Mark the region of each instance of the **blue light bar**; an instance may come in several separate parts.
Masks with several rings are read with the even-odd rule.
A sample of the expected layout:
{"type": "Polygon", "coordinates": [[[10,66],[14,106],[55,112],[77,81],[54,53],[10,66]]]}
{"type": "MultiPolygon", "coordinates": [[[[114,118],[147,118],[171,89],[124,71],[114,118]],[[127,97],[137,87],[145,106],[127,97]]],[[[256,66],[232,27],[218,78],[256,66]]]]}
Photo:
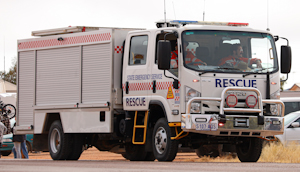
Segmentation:
{"type": "Polygon", "coordinates": [[[174,23],[183,23],[187,24],[189,23],[193,24],[191,23],[198,23],[198,21],[182,20],[173,20],[169,22],[174,23]]]}

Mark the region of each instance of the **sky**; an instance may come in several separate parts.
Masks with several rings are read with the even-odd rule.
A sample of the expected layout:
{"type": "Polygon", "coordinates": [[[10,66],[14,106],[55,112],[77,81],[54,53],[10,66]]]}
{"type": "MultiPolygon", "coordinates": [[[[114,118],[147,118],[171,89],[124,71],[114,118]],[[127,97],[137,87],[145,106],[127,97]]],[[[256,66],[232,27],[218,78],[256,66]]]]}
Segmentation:
{"type": "MultiPolygon", "coordinates": [[[[17,56],[17,40],[20,39],[32,38],[31,33],[33,31],[73,26],[119,27],[124,28],[142,28],[151,29],[156,28],[155,22],[164,18],[164,9],[166,9],[166,19],[189,20],[195,20],[202,21],[204,13],[204,21],[237,22],[247,22],[251,28],[265,30],[269,28],[272,34],[287,38],[292,49],[292,67],[285,89],[292,87],[294,83],[300,83],[300,69],[298,65],[300,61],[298,57],[300,54],[300,34],[296,32],[300,30],[300,11],[299,9],[300,1],[296,0],[164,0],[64,0],[0,0],[0,71],[4,70],[4,56],[5,58],[5,71],[9,70],[17,56]]],[[[278,51],[281,45],[286,45],[286,41],[281,40],[276,42],[278,51]]]]}

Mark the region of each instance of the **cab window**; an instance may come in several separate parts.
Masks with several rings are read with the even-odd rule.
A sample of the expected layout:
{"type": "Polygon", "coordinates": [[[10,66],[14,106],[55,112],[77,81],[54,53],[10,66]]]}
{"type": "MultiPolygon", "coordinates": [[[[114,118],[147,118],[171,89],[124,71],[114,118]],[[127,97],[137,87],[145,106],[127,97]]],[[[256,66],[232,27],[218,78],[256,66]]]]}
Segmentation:
{"type": "MultiPolygon", "coordinates": [[[[166,36],[166,40],[170,41],[171,45],[171,51],[172,51],[170,55],[171,57],[170,67],[169,72],[170,72],[177,77],[178,77],[178,48],[177,39],[174,34],[169,34],[166,36]]],[[[163,34],[158,34],[156,38],[156,43],[155,64],[157,64],[157,44],[159,40],[164,40],[164,37],[166,33],[161,33],[163,34]]]]}
{"type": "Polygon", "coordinates": [[[142,65],[146,64],[147,55],[148,41],[148,36],[146,35],[142,35],[144,36],[136,36],[132,37],[130,43],[129,60],[129,65],[142,65]]]}

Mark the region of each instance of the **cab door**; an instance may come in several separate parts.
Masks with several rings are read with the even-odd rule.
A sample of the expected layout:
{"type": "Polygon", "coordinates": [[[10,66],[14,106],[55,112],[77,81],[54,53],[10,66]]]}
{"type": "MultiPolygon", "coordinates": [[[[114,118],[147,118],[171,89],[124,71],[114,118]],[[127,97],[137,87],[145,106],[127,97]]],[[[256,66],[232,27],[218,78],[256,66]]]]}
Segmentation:
{"type": "Polygon", "coordinates": [[[134,110],[132,111],[141,110],[148,110],[149,100],[148,93],[151,88],[150,78],[149,55],[148,47],[149,33],[145,32],[140,33],[131,34],[127,37],[125,48],[123,66],[123,78],[122,82],[123,86],[123,104],[124,110],[134,110]]]}

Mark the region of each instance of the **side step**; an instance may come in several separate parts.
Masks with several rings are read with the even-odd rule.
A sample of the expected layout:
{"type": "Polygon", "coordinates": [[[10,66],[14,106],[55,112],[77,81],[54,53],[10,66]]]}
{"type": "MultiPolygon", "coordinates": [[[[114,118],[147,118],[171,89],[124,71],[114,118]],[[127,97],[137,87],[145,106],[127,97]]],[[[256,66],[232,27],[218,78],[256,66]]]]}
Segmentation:
{"type": "MultiPolygon", "coordinates": [[[[148,116],[148,112],[150,111],[145,111],[145,115],[144,113],[142,117],[144,117],[143,124],[141,125],[137,125],[138,118],[138,114],[140,115],[142,114],[137,112],[139,111],[136,111],[135,114],[134,123],[133,132],[132,143],[135,144],[144,145],[146,140],[147,124],[148,116]],[[142,141],[136,141],[136,130],[138,129],[143,129],[143,137],[142,141]]],[[[141,118],[140,116],[139,118],[141,118]]]]}

